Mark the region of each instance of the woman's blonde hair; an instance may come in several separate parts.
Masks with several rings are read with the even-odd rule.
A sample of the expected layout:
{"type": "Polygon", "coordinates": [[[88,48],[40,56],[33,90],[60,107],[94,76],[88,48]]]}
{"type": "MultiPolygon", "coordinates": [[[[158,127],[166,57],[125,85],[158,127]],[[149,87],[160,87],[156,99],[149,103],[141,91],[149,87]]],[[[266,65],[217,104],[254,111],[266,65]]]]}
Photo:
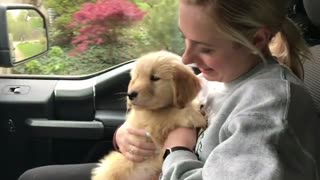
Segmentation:
{"type": "Polygon", "coordinates": [[[272,34],[272,39],[270,39],[269,47],[273,56],[276,56],[279,62],[286,65],[302,80],[304,75],[302,63],[306,60],[311,59],[310,52],[307,45],[303,39],[298,28],[287,16],[288,1],[284,0],[182,0],[191,4],[203,6],[205,12],[209,13],[213,20],[218,31],[227,38],[240,44],[252,50],[252,53],[259,55],[265,62],[265,55],[251,43],[256,32],[261,28],[267,28],[272,34]]]}

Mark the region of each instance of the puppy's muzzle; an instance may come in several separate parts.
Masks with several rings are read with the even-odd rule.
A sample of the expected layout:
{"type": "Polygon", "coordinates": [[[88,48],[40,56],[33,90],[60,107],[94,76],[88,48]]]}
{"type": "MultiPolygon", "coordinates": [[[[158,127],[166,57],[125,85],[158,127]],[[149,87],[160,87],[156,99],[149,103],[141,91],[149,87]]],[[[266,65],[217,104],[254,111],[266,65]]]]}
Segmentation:
{"type": "Polygon", "coordinates": [[[130,100],[132,100],[138,96],[138,93],[135,91],[133,91],[127,94],[127,95],[130,100]]]}

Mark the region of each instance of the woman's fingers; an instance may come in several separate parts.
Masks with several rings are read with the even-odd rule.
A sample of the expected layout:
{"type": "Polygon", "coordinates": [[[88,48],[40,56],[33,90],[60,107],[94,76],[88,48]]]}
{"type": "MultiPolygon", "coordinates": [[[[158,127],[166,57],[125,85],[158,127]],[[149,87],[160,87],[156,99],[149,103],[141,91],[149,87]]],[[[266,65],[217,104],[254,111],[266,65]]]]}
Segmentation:
{"type": "Polygon", "coordinates": [[[129,134],[133,135],[132,136],[128,136],[128,143],[134,146],[140,148],[138,149],[151,150],[156,150],[156,147],[154,143],[150,134],[144,130],[138,129],[128,128],[127,130],[129,134]]]}
{"type": "Polygon", "coordinates": [[[141,129],[127,128],[128,133],[129,133],[138,137],[144,138],[145,140],[145,141],[149,142],[153,142],[152,138],[149,132],[145,131],[146,130],[141,129]]]}
{"type": "Polygon", "coordinates": [[[138,147],[133,145],[129,145],[128,150],[127,148],[127,152],[131,153],[130,154],[144,157],[148,157],[154,155],[158,153],[159,152],[154,149],[142,149],[138,147]]]}
{"type": "Polygon", "coordinates": [[[153,155],[157,153],[156,147],[152,141],[147,142],[145,139],[135,135],[131,135],[127,137],[126,150],[128,152],[132,155],[140,156],[144,157],[148,157],[153,155]]]}
{"type": "Polygon", "coordinates": [[[143,161],[156,154],[159,152],[156,148],[156,147],[149,133],[142,129],[137,129],[129,127],[129,125],[122,125],[118,130],[116,136],[116,141],[120,151],[126,158],[132,161],[139,162],[143,161]]]}
{"type": "Polygon", "coordinates": [[[143,156],[139,156],[132,154],[129,152],[123,152],[122,154],[128,159],[135,162],[141,162],[147,159],[148,158],[146,158],[143,156]]]}
{"type": "Polygon", "coordinates": [[[158,153],[158,151],[152,150],[147,150],[141,149],[133,145],[129,145],[127,149],[123,152],[122,153],[126,158],[132,161],[139,162],[143,161],[149,158],[149,157],[154,155],[158,153]]]}
{"type": "Polygon", "coordinates": [[[135,146],[129,145],[125,145],[127,146],[122,146],[124,147],[120,149],[120,152],[128,159],[135,162],[141,162],[148,158],[152,152],[153,151],[146,153],[147,152],[143,152],[137,148],[133,147],[135,146]]]}
{"type": "Polygon", "coordinates": [[[143,139],[133,136],[129,136],[131,137],[128,137],[128,144],[132,145],[140,149],[152,151],[156,150],[156,148],[153,142],[148,142],[143,139]]]}

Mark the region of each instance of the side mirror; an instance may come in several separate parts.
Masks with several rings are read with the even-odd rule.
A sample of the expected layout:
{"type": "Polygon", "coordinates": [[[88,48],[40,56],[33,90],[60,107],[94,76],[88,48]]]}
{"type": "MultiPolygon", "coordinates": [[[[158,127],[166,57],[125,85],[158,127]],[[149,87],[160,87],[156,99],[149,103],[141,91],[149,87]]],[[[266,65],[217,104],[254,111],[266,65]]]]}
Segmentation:
{"type": "Polygon", "coordinates": [[[0,34],[0,67],[12,67],[27,61],[44,54],[48,51],[48,37],[47,28],[46,24],[45,17],[37,8],[31,5],[19,4],[6,5],[0,3],[0,25],[1,29],[0,34]]]}

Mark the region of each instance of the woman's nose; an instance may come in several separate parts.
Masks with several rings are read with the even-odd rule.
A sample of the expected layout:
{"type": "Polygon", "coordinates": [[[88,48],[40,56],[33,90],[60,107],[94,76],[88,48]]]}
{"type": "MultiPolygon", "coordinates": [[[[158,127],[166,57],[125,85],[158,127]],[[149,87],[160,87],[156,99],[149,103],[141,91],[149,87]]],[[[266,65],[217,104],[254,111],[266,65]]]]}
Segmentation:
{"type": "Polygon", "coordinates": [[[192,53],[192,49],[191,49],[189,44],[186,42],[185,45],[185,50],[182,56],[182,62],[185,64],[191,64],[195,62],[193,62],[192,53]]]}

